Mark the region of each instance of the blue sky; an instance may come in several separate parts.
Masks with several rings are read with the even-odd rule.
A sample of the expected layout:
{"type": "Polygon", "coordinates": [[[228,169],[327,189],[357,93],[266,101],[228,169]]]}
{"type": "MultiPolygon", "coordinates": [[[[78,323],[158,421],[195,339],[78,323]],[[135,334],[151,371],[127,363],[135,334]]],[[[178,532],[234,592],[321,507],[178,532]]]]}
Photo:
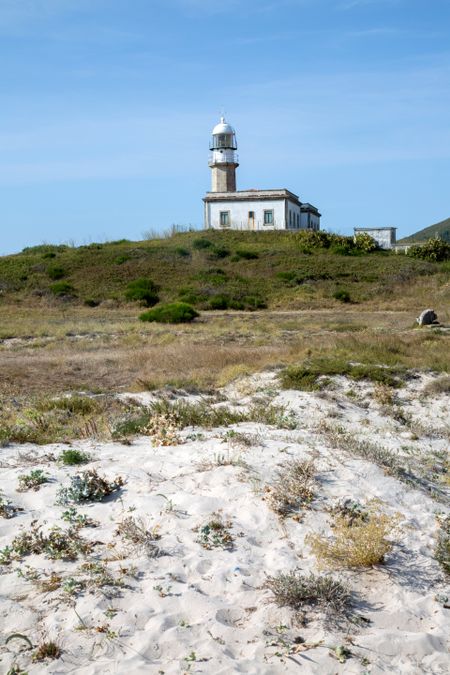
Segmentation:
{"type": "Polygon", "coordinates": [[[401,236],[450,216],[450,0],[0,0],[0,253],[16,251],[25,246],[45,242],[85,242],[122,238],[139,239],[146,230],[164,230],[173,224],[202,226],[202,196],[209,187],[208,137],[223,108],[237,132],[241,165],[238,170],[238,189],[286,187],[321,208],[323,228],[350,234],[354,226],[397,226],[401,236]]]}

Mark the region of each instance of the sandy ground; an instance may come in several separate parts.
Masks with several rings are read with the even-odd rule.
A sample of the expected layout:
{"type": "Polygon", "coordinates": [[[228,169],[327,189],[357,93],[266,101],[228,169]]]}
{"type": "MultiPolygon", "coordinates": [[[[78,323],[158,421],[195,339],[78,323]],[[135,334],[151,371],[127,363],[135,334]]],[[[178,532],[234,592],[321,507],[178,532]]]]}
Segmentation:
{"type": "MultiPolygon", "coordinates": [[[[335,389],[326,394],[280,391],[274,372],[245,379],[223,391],[231,403],[244,406],[263,395],[287,407],[295,417],[297,429],[279,429],[249,422],[230,427],[246,437],[229,437],[229,429],[186,429],[180,433],[182,443],[168,447],[155,446],[149,437],[139,437],[130,445],[85,441],[71,445],[91,452],[93,459],[88,466],[111,479],[120,474],[125,480],[124,489],[100,503],[81,505],[78,510],[99,522],[99,527],[80,529],[81,536],[96,543],[91,558],[106,560],[107,570],[124,581],[124,587],[90,588],[70,594],[61,587],[45,592],[30,578],[37,569],[43,579],[53,571],[65,581],[79,577],[82,559],[69,562],[32,555],[2,567],[0,581],[0,623],[3,637],[0,648],[0,672],[7,673],[13,663],[29,673],[74,673],[85,675],[113,673],[313,673],[323,675],[338,673],[448,673],[450,666],[447,643],[449,611],[444,576],[433,556],[437,527],[436,514],[446,511],[446,504],[385,475],[378,466],[331,447],[320,427],[322,421],[341,427],[363,439],[415,457],[414,462],[449,449],[449,396],[422,397],[419,393],[432,376],[420,376],[398,392],[399,402],[410,423],[395,421],[373,397],[373,386],[335,378],[335,389]],[[387,514],[399,514],[400,524],[393,549],[382,566],[364,571],[330,572],[336,578],[346,580],[353,592],[353,614],[364,620],[345,620],[338,625],[326,621],[320,612],[307,609],[303,621],[289,608],[278,608],[265,584],[266,576],[297,569],[318,572],[317,562],[304,540],[309,532],[330,531],[328,507],[344,496],[365,504],[369,499],[378,498],[387,514]],[[316,496],[311,505],[283,521],[270,509],[263,488],[273,481],[278,465],[292,458],[313,458],[317,468],[316,496]],[[118,521],[130,516],[143,519],[149,529],[157,528],[161,555],[155,558],[128,544],[116,531],[118,521]],[[198,531],[216,511],[229,521],[235,544],[232,550],[202,548],[198,531]],[[60,659],[33,664],[27,643],[22,638],[4,639],[16,632],[26,636],[34,644],[55,639],[62,651],[60,659]],[[331,651],[344,644],[352,655],[341,665],[331,651]]],[[[13,446],[1,449],[1,485],[5,497],[24,510],[11,519],[0,519],[1,548],[36,519],[47,528],[56,524],[66,527],[60,518],[66,507],[55,505],[58,490],[79,467],[63,468],[48,459],[48,454],[58,455],[64,446],[13,446]],[[17,477],[32,468],[43,468],[52,478],[38,490],[16,493],[17,477]],[[32,449],[38,456],[34,465],[21,465],[21,453],[32,449]]],[[[143,403],[152,398],[142,394],[143,403]]]]}

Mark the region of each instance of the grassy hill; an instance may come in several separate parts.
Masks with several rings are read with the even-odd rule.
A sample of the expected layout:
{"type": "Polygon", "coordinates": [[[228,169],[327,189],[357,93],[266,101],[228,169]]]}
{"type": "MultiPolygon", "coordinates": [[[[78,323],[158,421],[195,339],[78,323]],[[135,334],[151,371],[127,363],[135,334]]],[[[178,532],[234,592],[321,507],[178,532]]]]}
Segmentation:
{"type": "Polygon", "coordinates": [[[421,230],[411,235],[400,240],[398,243],[403,244],[408,244],[412,243],[423,242],[431,238],[439,237],[445,241],[450,242],[450,217],[444,220],[421,230]]]}
{"type": "Polygon", "coordinates": [[[125,291],[130,282],[142,277],[149,278],[159,286],[159,296],[162,301],[184,300],[201,309],[246,309],[271,308],[290,309],[336,305],[340,302],[334,296],[340,292],[341,300],[360,302],[392,297],[396,290],[403,292],[428,277],[438,274],[449,267],[383,251],[366,254],[351,249],[352,239],[335,236],[326,243],[309,238],[309,233],[210,231],[181,233],[165,238],[136,242],[125,240],[74,247],[63,245],[42,245],[24,249],[21,253],[0,258],[0,303],[70,303],[91,305],[125,303],[125,291]]]}

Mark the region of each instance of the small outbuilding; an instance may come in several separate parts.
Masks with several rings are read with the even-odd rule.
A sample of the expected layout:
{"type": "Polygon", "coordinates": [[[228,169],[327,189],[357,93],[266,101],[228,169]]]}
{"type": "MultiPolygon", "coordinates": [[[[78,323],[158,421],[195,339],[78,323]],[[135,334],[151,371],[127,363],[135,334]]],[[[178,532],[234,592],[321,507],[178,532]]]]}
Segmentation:
{"type": "Polygon", "coordinates": [[[365,233],[371,236],[377,243],[380,248],[388,250],[394,248],[396,244],[396,227],[383,227],[381,228],[354,228],[354,235],[361,234],[365,233]]]}

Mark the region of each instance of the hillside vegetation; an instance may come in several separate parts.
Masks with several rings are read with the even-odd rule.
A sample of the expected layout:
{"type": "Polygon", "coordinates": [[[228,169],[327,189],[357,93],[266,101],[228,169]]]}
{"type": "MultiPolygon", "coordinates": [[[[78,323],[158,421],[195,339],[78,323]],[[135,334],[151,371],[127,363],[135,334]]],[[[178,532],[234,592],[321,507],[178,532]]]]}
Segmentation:
{"type": "Polygon", "coordinates": [[[239,310],[272,309],[298,309],[312,307],[338,306],[343,302],[351,303],[390,302],[396,297],[422,291],[430,280],[433,287],[441,288],[448,276],[449,262],[440,264],[383,251],[366,252],[354,246],[352,238],[308,232],[236,232],[208,231],[175,234],[171,237],[138,242],[125,240],[74,247],[66,245],[42,245],[24,249],[21,253],[0,258],[0,301],[7,304],[21,302],[36,304],[75,304],[95,307],[100,304],[113,306],[130,302],[130,290],[137,281],[149,280],[153,300],[167,302],[184,301],[201,310],[235,309],[239,310]]]}
{"type": "Polygon", "coordinates": [[[446,219],[419,231],[398,241],[401,244],[406,244],[419,242],[423,242],[430,238],[439,237],[445,241],[450,243],[450,218],[446,219]]]}

